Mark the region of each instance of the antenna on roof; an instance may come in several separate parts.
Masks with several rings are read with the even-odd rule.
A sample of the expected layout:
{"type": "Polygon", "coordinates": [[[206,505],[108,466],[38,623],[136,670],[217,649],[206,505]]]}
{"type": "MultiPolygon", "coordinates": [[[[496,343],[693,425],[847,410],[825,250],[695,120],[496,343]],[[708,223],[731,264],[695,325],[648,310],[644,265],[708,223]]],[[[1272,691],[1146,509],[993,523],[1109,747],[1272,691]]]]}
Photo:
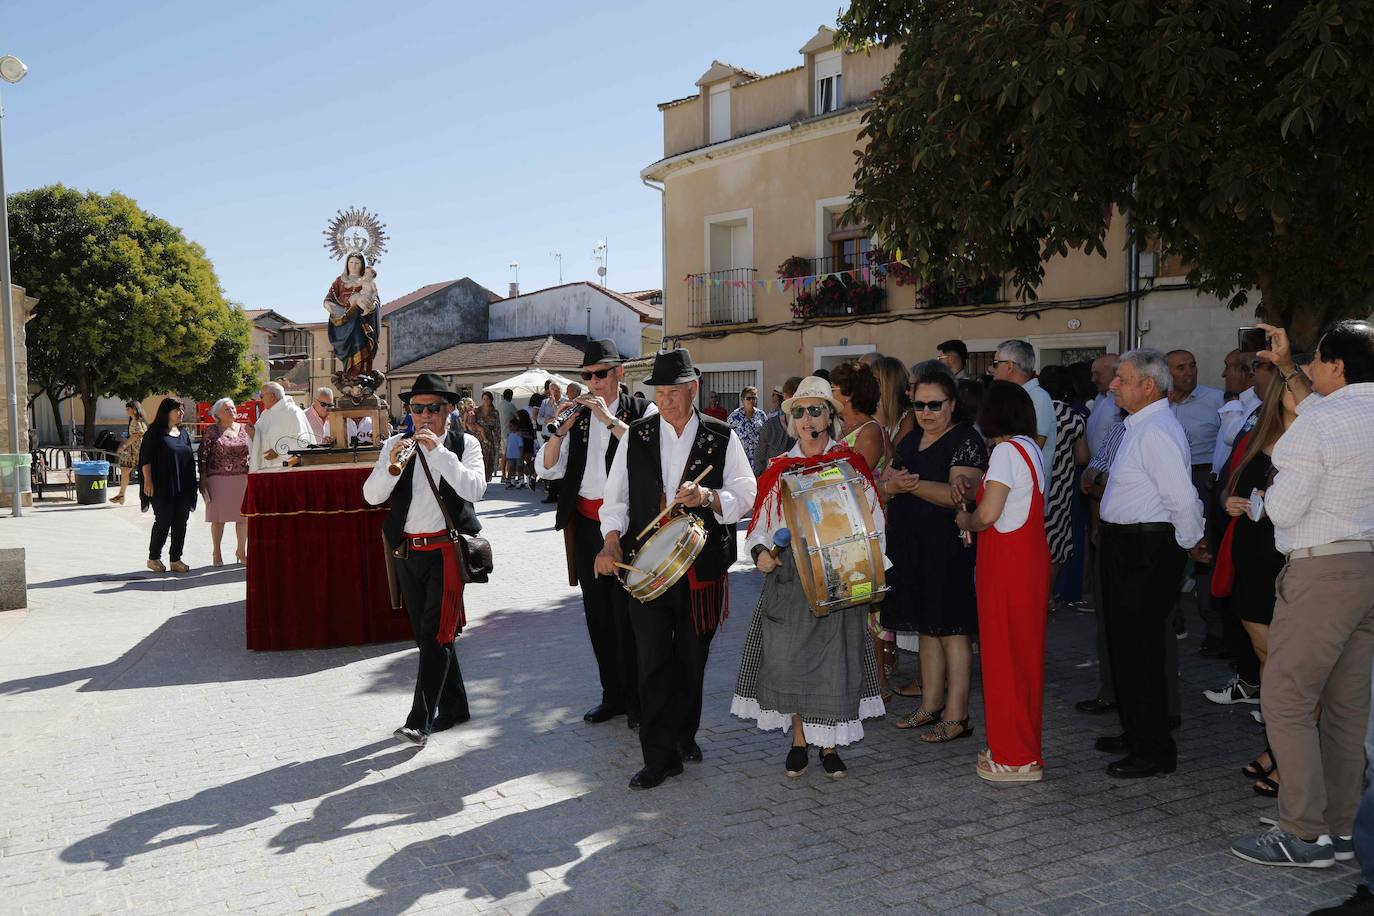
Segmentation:
{"type": "Polygon", "coordinates": [[[602,287],[606,286],[608,251],[608,242],[604,239],[600,239],[595,245],[592,254],[593,259],[600,262],[596,272],[601,281],[602,287]]]}

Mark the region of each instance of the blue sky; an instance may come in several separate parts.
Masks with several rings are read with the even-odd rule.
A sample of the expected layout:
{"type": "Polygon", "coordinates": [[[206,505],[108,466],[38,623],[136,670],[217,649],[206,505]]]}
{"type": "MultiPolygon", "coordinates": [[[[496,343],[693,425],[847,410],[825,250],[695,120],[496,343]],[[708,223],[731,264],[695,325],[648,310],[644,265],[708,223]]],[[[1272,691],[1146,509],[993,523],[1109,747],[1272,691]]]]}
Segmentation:
{"type": "Polygon", "coordinates": [[[656,103],[691,94],[713,57],[764,73],[798,65],[798,49],[837,14],[837,0],[649,4],[610,0],[597,4],[554,2],[368,4],[352,2],[69,2],[0,0],[0,52],[22,57],[30,71],[21,85],[3,85],[6,183],[11,192],[58,182],[84,190],[124,192],[204,246],[228,296],[250,308],[273,308],[299,321],[322,319],[321,299],[338,267],[322,247],[324,224],[340,208],[368,206],[387,222],[391,248],[379,265],[378,285],[386,300],[428,283],[467,275],[504,295],[515,259],[525,291],[557,283],[559,270],[549,251],[562,250],[564,281],[594,278],[593,245],[603,237],[609,242],[609,286],[623,290],[659,286],[661,261],[659,196],[641,184],[638,171],[662,156],[662,128],[656,103]]]}

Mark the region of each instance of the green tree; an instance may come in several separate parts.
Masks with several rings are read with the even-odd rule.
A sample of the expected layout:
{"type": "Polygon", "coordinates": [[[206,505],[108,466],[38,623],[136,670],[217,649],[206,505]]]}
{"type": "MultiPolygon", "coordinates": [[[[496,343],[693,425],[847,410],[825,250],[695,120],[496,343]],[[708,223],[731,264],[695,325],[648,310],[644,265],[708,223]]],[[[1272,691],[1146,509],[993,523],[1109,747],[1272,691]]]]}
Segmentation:
{"type": "Polygon", "coordinates": [[[1186,259],[1197,287],[1243,306],[1247,287],[1261,292],[1258,313],[1310,345],[1325,321],[1371,312],[1374,243],[1374,11],[1372,0],[1166,0],[992,0],[980,3],[856,0],[840,18],[843,42],[901,44],[899,60],[865,116],[866,147],[858,153],[854,210],[883,237],[918,258],[926,276],[938,276],[942,265],[971,258],[1010,278],[1020,293],[1033,297],[1047,257],[1074,249],[1104,253],[1105,215],[1113,205],[1129,213],[1134,239],[1186,259]]]}
{"type": "Polygon", "coordinates": [[[261,365],[249,352],[250,332],[242,310],[226,302],[206,253],[168,222],[145,212],[124,195],[85,193],[57,185],[14,194],[9,202],[14,281],[40,300],[26,335],[35,381],[43,386],[56,409],[62,396],[78,396],[84,405],[86,442],[93,441],[98,397],[142,398],[160,390],[201,398],[240,394],[261,365]]]}

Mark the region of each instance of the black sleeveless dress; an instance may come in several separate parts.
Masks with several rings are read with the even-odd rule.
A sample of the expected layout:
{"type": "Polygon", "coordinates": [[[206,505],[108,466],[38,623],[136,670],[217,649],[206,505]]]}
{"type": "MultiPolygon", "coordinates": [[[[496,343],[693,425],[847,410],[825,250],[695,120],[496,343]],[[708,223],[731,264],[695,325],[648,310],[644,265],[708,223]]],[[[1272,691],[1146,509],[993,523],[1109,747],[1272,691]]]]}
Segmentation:
{"type": "MultiPolygon", "coordinates": [[[[1235,575],[1230,605],[1242,620],[1267,625],[1272,621],[1275,603],[1275,583],[1286,559],[1276,548],[1273,522],[1266,516],[1256,523],[1245,514],[1237,520],[1232,540],[1232,559],[1235,575]]],[[[1248,499],[1254,489],[1266,489],[1272,464],[1269,456],[1259,451],[1243,469],[1238,479],[1234,495],[1248,499]]]]}
{"type": "MultiPolygon", "coordinates": [[[[881,626],[895,632],[915,632],[927,636],[971,635],[977,632],[977,607],[974,586],[975,550],[962,544],[953,509],[942,508],[911,494],[899,494],[888,501],[886,552],[893,565],[886,574],[890,590],[881,605],[881,626]]],[[[921,480],[948,483],[950,467],[961,466],[986,470],[989,453],[981,436],[970,423],[956,425],[924,450],[919,449],[923,434],[919,426],[898,443],[892,464],[919,475],[921,480]]]]}

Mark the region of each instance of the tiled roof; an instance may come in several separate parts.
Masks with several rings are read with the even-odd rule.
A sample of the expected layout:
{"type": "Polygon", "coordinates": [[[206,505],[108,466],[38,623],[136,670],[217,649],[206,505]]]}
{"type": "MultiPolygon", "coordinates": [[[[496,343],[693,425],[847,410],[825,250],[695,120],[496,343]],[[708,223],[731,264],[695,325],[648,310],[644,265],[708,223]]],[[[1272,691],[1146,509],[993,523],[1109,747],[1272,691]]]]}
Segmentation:
{"type": "Polygon", "coordinates": [[[392,367],[390,375],[409,375],[427,372],[450,374],[496,369],[522,370],[527,368],[572,369],[581,366],[586,339],[583,335],[556,334],[543,336],[462,343],[403,365],[392,367]]]}
{"type": "MultiPolygon", "coordinates": [[[[382,317],[386,317],[398,310],[428,296],[441,291],[466,279],[471,283],[470,278],[461,278],[453,280],[438,282],[424,286],[403,296],[383,304],[381,310],[382,317]]],[[[502,297],[491,291],[483,289],[487,294],[489,302],[499,301],[502,297]]]]}
{"type": "Polygon", "coordinates": [[[621,292],[623,296],[642,301],[655,296],[662,296],[664,291],[660,288],[621,292]]]}

